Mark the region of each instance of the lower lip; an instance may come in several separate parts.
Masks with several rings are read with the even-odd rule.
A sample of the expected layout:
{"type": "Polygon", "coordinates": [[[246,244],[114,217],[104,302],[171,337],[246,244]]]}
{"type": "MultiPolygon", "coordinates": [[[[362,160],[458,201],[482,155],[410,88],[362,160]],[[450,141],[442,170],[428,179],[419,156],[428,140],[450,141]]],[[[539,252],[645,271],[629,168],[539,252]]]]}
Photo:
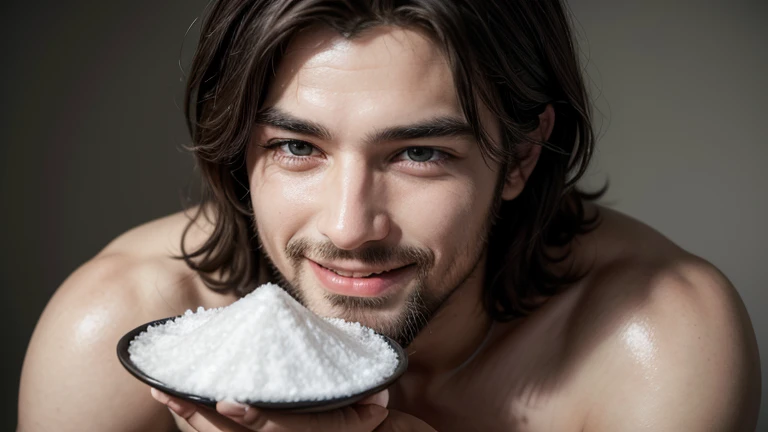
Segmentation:
{"type": "Polygon", "coordinates": [[[340,295],[362,297],[375,297],[380,296],[400,283],[405,282],[415,267],[411,265],[366,278],[341,276],[323,267],[311,260],[308,260],[313,271],[316,276],[325,288],[329,291],[340,295]]]}

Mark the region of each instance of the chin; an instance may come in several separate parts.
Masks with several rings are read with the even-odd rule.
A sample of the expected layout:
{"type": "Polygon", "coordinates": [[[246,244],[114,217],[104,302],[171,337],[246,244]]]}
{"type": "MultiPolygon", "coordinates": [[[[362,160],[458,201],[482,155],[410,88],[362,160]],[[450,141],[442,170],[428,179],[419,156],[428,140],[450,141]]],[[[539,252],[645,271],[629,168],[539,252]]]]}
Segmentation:
{"type": "Polygon", "coordinates": [[[333,316],[352,322],[357,322],[372,329],[378,333],[389,337],[397,342],[403,347],[407,347],[416,337],[421,330],[427,325],[435,310],[420,302],[414,301],[412,296],[395,304],[389,304],[385,301],[376,304],[375,298],[348,297],[346,301],[342,299],[343,305],[336,304],[332,306],[333,316]]]}
{"type": "Polygon", "coordinates": [[[357,322],[393,339],[403,347],[407,347],[430,320],[447,296],[436,297],[420,283],[415,286],[404,286],[391,291],[388,296],[374,297],[359,297],[335,294],[319,287],[312,286],[318,290],[307,289],[307,285],[287,284],[288,288],[300,302],[319,316],[339,318],[349,322],[357,322]]]}
{"type": "Polygon", "coordinates": [[[371,311],[356,309],[350,309],[340,310],[336,309],[336,316],[347,321],[358,322],[379,332],[385,332],[386,330],[395,326],[402,320],[403,312],[399,311],[371,311]]]}
{"type": "Polygon", "coordinates": [[[325,299],[318,302],[310,302],[309,309],[320,316],[343,319],[348,322],[357,322],[379,333],[398,341],[401,345],[405,342],[402,335],[408,312],[408,305],[401,301],[399,304],[395,305],[381,298],[372,298],[336,296],[332,301],[325,299]]]}
{"type": "Polygon", "coordinates": [[[311,308],[319,315],[344,319],[344,320],[358,322],[372,328],[386,326],[387,323],[396,322],[403,312],[406,307],[403,300],[377,297],[362,297],[344,296],[332,294],[327,294],[311,308]]]}

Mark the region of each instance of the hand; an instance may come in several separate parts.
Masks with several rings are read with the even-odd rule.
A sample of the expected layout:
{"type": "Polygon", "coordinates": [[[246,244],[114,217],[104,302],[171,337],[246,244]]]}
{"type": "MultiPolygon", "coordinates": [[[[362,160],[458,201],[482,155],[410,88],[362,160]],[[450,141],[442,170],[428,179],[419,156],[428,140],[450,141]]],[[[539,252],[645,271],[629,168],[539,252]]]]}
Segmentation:
{"type": "Polygon", "coordinates": [[[401,412],[384,409],[388,402],[388,394],[386,390],[353,405],[328,412],[307,414],[287,414],[274,411],[262,410],[230,402],[219,402],[215,410],[173,397],[152,388],[152,396],[171,410],[182,432],[234,432],[255,431],[266,432],[315,431],[352,432],[391,431],[434,432],[433,428],[417,418],[401,412]]]}
{"type": "Polygon", "coordinates": [[[389,409],[388,414],[384,421],[375,429],[375,432],[438,432],[424,421],[414,416],[400,411],[389,409]]]}

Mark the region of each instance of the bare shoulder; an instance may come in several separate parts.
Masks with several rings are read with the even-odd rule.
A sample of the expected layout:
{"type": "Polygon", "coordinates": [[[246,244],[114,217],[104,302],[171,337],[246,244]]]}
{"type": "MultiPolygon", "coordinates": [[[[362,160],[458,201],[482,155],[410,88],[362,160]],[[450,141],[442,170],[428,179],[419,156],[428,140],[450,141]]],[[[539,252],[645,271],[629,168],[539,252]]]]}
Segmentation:
{"type": "Polygon", "coordinates": [[[107,245],[97,256],[101,256],[120,253],[134,256],[151,257],[167,257],[179,255],[181,251],[180,246],[181,238],[188,226],[187,243],[192,246],[199,245],[210,232],[212,227],[209,219],[203,216],[195,220],[193,224],[189,226],[197,211],[197,207],[169,215],[140,225],[120,235],[107,245]]]}
{"type": "Polygon", "coordinates": [[[736,290],[725,276],[711,264],[682,250],[659,233],[641,223],[614,211],[603,210],[604,225],[582,243],[594,263],[594,269],[585,280],[568,322],[567,340],[582,356],[582,387],[590,396],[590,409],[584,431],[639,430],[677,431],[682,430],[753,431],[757,421],[760,395],[760,367],[754,331],[744,306],[736,290]]]}
{"type": "Polygon", "coordinates": [[[130,376],[118,362],[115,352],[117,340],[129,330],[148,321],[174,315],[205,300],[200,293],[199,281],[183,262],[174,258],[187,218],[180,213],[138,227],[119,237],[96,256],[76,270],[62,285],[50,300],[38,322],[29,346],[23,367],[19,400],[19,429],[23,431],[52,430],[89,430],[136,431],[173,430],[173,421],[167,410],[151,398],[147,387],[130,376]]]}

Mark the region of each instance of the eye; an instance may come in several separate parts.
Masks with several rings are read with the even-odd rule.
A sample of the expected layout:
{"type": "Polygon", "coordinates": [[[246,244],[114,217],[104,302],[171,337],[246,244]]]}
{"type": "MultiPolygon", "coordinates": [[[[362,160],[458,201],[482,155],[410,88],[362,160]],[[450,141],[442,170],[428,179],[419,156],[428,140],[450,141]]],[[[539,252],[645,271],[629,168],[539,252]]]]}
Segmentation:
{"type": "Polygon", "coordinates": [[[456,158],[443,150],[424,146],[417,147],[411,147],[400,150],[393,160],[396,166],[408,173],[414,174],[420,176],[438,174],[444,171],[442,167],[456,158]]]}
{"type": "Polygon", "coordinates": [[[309,156],[314,152],[314,147],[309,144],[305,142],[299,141],[292,141],[282,144],[281,146],[286,153],[289,153],[295,156],[309,156]]]}
{"type": "Polygon", "coordinates": [[[412,161],[417,162],[427,162],[433,159],[433,158],[437,152],[434,149],[426,147],[413,147],[408,149],[403,153],[406,158],[412,161]]]}

